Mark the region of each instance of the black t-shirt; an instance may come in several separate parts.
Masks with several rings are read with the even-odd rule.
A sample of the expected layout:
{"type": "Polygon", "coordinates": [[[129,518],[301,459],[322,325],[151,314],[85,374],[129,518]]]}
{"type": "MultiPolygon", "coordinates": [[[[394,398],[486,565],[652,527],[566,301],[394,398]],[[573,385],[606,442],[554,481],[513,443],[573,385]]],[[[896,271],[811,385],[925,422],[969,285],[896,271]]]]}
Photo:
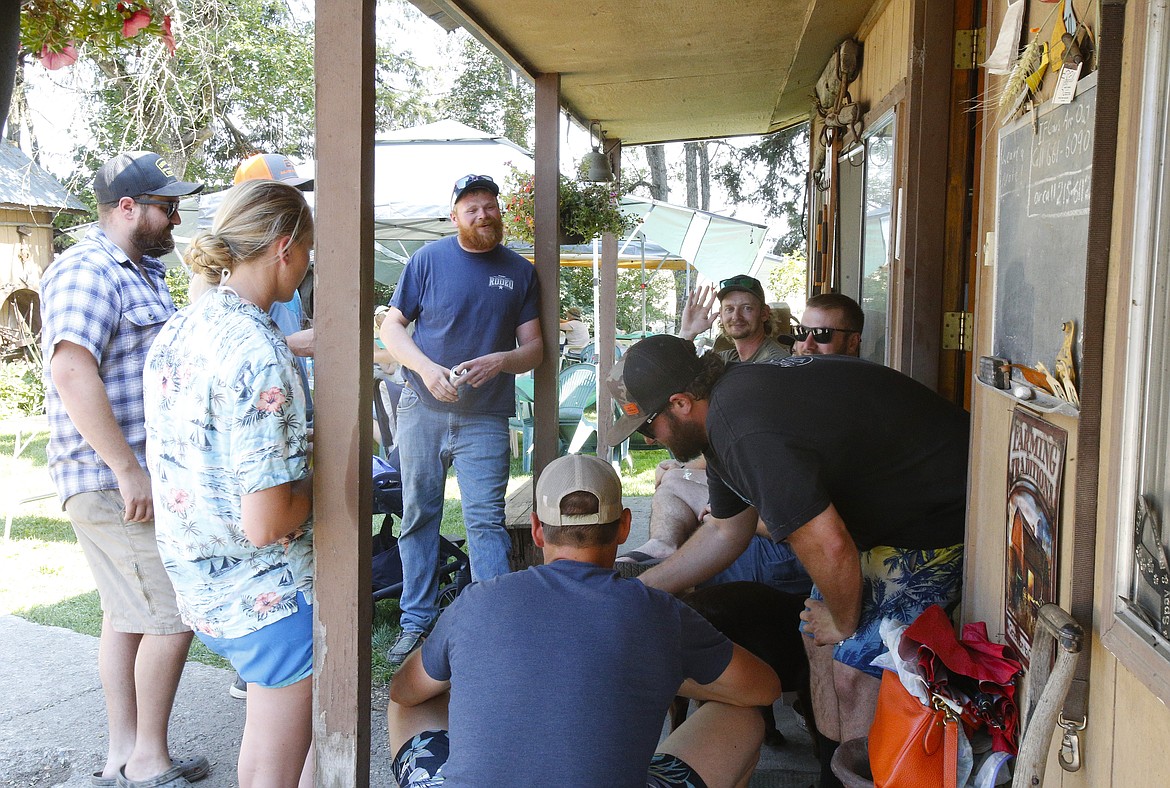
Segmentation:
{"type": "Polygon", "coordinates": [[[963,542],[969,435],[969,414],[911,378],[884,366],[845,356],[803,356],[768,363],[731,365],[712,391],[707,419],[710,500],[713,516],[726,519],[754,505],[776,541],[784,538],[834,504],[859,549],[881,545],[928,550],[963,542]]]}

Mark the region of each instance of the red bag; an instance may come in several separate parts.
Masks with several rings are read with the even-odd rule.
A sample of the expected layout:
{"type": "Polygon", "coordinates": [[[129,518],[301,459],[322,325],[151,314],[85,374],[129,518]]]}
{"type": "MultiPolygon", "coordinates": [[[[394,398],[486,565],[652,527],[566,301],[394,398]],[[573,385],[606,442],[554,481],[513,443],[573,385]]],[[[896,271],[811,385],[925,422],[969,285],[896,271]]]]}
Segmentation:
{"type": "Polygon", "coordinates": [[[1022,668],[1009,647],[989,641],[983,621],[963,626],[962,640],[956,639],[952,624],[941,607],[935,605],[923,611],[903,633],[903,643],[919,643],[919,669],[929,691],[955,701],[962,711],[962,720],[970,728],[986,727],[992,738],[994,751],[1016,754],[1017,748],[1018,709],[1014,700],[1015,686],[1014,680],[1022,668]]]}
{"type": "Polygon", "coordinates": [[[925,706],[907,691],[894,671],[885,670],[883,674],[874,721],[868,739],[869,758],[875,788],[957,788],[959,720],[950,707],[938,700],[931,706],[925,706]]]}

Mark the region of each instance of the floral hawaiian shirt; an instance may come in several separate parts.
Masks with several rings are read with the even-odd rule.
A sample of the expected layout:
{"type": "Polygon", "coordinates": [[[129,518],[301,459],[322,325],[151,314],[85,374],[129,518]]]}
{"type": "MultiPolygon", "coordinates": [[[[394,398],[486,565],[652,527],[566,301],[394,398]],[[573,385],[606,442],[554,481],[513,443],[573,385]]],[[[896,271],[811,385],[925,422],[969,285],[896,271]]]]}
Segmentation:
{"type": "Polygon", "coordinates": [[[296,612],[298,591],[312,601],[313,559],[311,518],[289,537],[259,549],[248,540],[241,526],[241,496],[300,479],[308,473],[308,444],[305,419],[305,395],[291,354],[279,330],[263,311],[226,288],[208,293],[169,320],[148,352],[144,377],[148,468],[152,479],[158,548],[178,596],[181,618],[197,631],[218,638],[237,638],[296,612]]]}

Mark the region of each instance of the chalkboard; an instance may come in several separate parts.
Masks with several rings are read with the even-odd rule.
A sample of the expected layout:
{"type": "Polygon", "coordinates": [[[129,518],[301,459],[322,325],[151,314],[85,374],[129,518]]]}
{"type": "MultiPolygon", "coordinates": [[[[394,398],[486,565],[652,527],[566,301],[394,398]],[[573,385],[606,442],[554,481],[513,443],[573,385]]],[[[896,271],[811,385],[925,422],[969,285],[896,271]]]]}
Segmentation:
{"type": "Polygon", "coordinates": [[[1091,180],[1096,73],[1081,80],[1073,102],[1064,106],[1047,103],[1001,130],[999,137],[995,265],[996,277],[993,337],[994,354],[1031,367],[1040,361],[1052,372],[1057,352],[1063,343],[1062,321],[1076,321],[1075,361],[1079,370],[1091,180]]]}

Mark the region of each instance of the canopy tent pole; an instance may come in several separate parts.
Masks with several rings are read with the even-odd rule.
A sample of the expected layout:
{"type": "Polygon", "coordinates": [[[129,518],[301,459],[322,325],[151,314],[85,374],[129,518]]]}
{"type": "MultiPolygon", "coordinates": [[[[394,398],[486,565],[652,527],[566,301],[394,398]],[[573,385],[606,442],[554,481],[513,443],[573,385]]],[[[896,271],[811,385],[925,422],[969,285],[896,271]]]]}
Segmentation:
{"type": "Polygon", "coordinates": [[[641,237],[641,263],[640,267],[641,275],[642,315],[642,334],[644,339],[647,332],[647,308],[646,275],[645,242],[644,233],[641,237]]]}

